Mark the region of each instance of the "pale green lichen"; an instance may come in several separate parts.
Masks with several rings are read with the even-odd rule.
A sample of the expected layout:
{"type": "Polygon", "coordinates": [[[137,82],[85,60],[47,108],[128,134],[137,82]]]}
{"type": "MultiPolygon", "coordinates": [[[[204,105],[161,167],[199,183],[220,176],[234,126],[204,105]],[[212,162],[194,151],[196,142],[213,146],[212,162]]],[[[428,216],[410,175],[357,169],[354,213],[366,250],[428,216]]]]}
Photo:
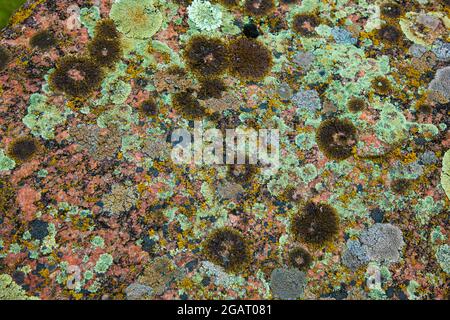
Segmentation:
{"type": "Polygon", "coordinates": [[[419,221],[420,225],[426,225],[432,217],[440,213],[444,208],[444,201],[434,201],[433,197],[429,196],[418,200],[418,203],[413,207],[416,214],[416,219],[419,221]]]}
{"type": "Polygon", "coordinates": [[[441,179],[440,178],[442,188],[443,188],[448,198],[450,199],[450,150],[448,150],[445,154],[443,158],[442,164],[441,179]]]}
{"type": "Polygon", "coordinates": [[[102,128],[116,127],[122,130],[129,130],[131,126],[131,123],[137,123],[138,119],[137,115],[133,113],[132,107],[128,105],[117,105],[111,109],[106,111],[100,115],[97,121],[98,126],[102,128]]]}
{"type": "Polygon", "coordinates": [[[115,2],[112,6],[110,13],[110,16],[115,22],[119,31],[129,38],[138,39],[149,39],[160,29],[163,21],[163,15],[154,5],[154,0],[121,0],[115,2]]]}
{"type": "Polygon", "coordinates": [[[0,149],[0,171],[5,171],[14,169],[14,168],[16,164],[14,160],[8,157],[5,153],[3,149],[0,149]]]}
{"type": "Polygon", "coordinates": [[[107,272],[113,262],[113,258],[111,254],[107,253],[103,253],[98,259],[94,268],[95,272],[102,274],[107,272]]]}
{"type": "Polygon", "coordinates": [[[63,124],[66,120],[68,115],[70,114],[70,110],[67,109],[61,110],[57,107],[48,103],[46,97],[36,93],[31,96],[30,98],[27,115],[22,119],[23,123],[30,129],[32,134],[36,136],[39,136],[47,140],[55,138],[55,128],[59,125],[63,124]]]}
{"type": "Polygon", "coordinates": [[[213,5],[209,1],[203,0],[194,0],[188,8],[188,14],[189,18],[194,24],[197,28],[203,31],[212,31],[220,27],[222,23],[222,12],[219,6],[213,5]]]}
{"type": "Polygon", "coordinates": [[[99,236],[95,236],[92,240],[91,242],[94,247],[96,247],[103,248],[104,246],[104,242],[103,238],[99,236]]]}
{"type": "Polygon", "coordinates": [[[86,7],[81,9],[80,12],[80,20],[81,22],[88,30],[89,35],[93,38],[94,34],[95,27],[98,21],[101,17],[100,15],[100,11],[99,7],[95,6],[91,7],[86,7]]]}
{"type": "Polygon", "coordinates": [[[17,284],[16,284],[12,278],[12,277],[7,274],[1,274],[0,277],[0,300],[40,300],[36,297],[28,296],[24,290],[17,284]]]}
{"type": "Polygon", "coordinates": [[[439,263],[439,264],[444,271],[445,272],[450,275],[450,247],[448,244],[444,244],[439,247],[436,252],[436,258],[439,263]]]}

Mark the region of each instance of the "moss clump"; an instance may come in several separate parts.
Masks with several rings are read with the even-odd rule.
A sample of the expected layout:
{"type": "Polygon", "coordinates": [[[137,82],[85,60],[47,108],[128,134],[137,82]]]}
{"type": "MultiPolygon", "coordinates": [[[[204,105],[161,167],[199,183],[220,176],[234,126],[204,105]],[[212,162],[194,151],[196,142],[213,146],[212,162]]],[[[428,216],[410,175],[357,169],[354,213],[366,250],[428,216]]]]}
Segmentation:
{"type": "Polygon", "coordinates": [[[57,41],[52,32],[48,30],[44,30],[36,33],[31,37],[29,42],[32,47],[35,47],[41,50],[47,50],[57,45],[57,41]]]}
{"type": "Polygon", "coordinates": [[[376,94],[383,96],[387,95],[392,94],[393,89],[391,84],[389,80],[387,78],[379,76],[379,77],[374,78],[372,81],[372,87],[376,94]]]}
{"type": "Polygon", "coordinates": [[[378,38],[383,42],[391,45],[393,44],[397,44],[401,41],[402,37],[402,32],[398,28],[391,25],[383,25],[378,31],[378,38]]]}
{"type": "Polygon", "coordinates": [[[194,97],[192,89],[187,91],[180,92],[173,95],[172,100],[174,109],[184,118],[190,120],[198,120],[203,118],[206,114],[206,109],[200,105],[199,101],[194,97]]]}
{"type": "Polygon", "coordinates": [[[357,142],[357,130],[351,121],[334,118],[333,119],[329,119],[322,122],[316,132],[316,142],[318,145],[320,150],[329,158],[335,160],[344,160],[350,157],[353,152],[353,148],[357,142]]]}
{"type": "Polygon", "coordinates": [[[0,71],[1,71],[6,68],[11,59],[11,57],[10,53],[7,49],[2,46],[0,46],[0,71]]]}
{"type": "Polygon", "coordinates": [[[201,82],[201,86],[198,92],[198,98],[203,100],[211,98],[217,98],[217,99],[221,98],[222,94],[227,88],[225,84],[221,79],[213,78],[211,79],[207,79],[201,82]]]}
{"type": "Polygon", "coordinates": [[[246,13],[253,16],[258,17],[262,17],[267,15],[271,13],[275,9],[275,5],[273,0],[246,0],[244,4],[244,8],[246,13]]]}
{"type": "Polygon", "coordinates": [[[381,13],[382,17],[393,18],[399,18],[402,14],[402,9],[400,5],[396,3],[392,2],[388,2],[381,5],[381,13]]]}
{"type": "Polygon", "coordinates": [[[26,137],[21,137],[14,140],[10,144],[7,152],[9,157],[13,159],[16,163],[22,163],[30,160],[39,152],[40,146],[38,141],[32,137],[24,136],[26,137]]]}
{"type": "Polygon", "coordinates": [[[249,246],[241,233],[234,229],[225,227],[223,228],[217,229],[210,234],[203,244],[203,251],[208,260],[222,267],[229,272],[240,272],[249,264],[251,256],[249,246]]]}
{"type": "Polygon", "coordinates": [[[292,26],[293,30],[297,33],[305,37],[311,37],[315,35],[315,29],[320,23],[320,19],[316,16],[314,14],[308,13],[301,13],[303,14],[298,14],[294,16],[292,26]]]}
{"type": "Polygon", "coordinates": [[[184,55],[188,66],[198,77],[202,78],[203,77],[222,75],[228,67],[227,49],[225,44],[220,38],[211,38],[204,36],[194,36],[189,41],[186,47],[184,55]]]}
{"type": "Polygon", "coordinates": [[[101,66],[105,66],[110,67],[119,61],[122,57],[122,49],[120,40],[116,39],[110,40],[109,39],[96,37],[89,43],[88,48],[89,54],[92,60],[96,63],[101,66]]]}
{"type": "Polygon", "coordinates": [[[309,252],[305,249],[301,247],[296,247],[289,252],[289,257],[288,262],[290,267],[292,267],[296,268],[300,270],[307,270],[310,266],[312,262],[312,257],[309,252]]]}
{"type": "Polygon", "coordinates": [[[113,40],[120,39],[121,37],[120,33],[119,33],[113,20],[111,19],[104,19],[99,21],[96,25],[95,30],[95,37],[109,40],[113,40]]]}
{"type": "Polygon", "coordinates": [[[158,105],[153,98],[148,98],[150,99],[147,99],[141,103],[140,108],[141,113],[148,117],[155,117],[158,115],[159,111],[158,105]]]}
{"type": "Polygon", "coordinates": [[[68,56],[61,59],[58,63],[56,68],[50,76],[49,81],[51,88],[55,90],[60,91],[72,97],[86,97],[99,87],[103,78],[102,68],[89,58],[83,57],[68,56]]]}
{"type": "Polygon", "coordinates": [[[243,37],[241,37],[230,42],[228,51],[230,52],[230,70],[231,74],[243,80],[252,80],[254,81],[263,79],[270,71],[272,67],[272,54],[263,44],[256,40],[243,37]]]}
{"type": "Polygon", "coordinates": [[[356,113],[357,112],[363,111],[366,107],[366,103],[364,99],[356,97],[352,97],[348,102],[347,106],[350,112],[356,113]]]}
{"type": "Polygon", "coordinates": [[[15,193],[14,189],[10,182],[6,180],[0,178],[0,213],[4,213],[8,211],[11,206],[13,201],[14,201],[15,193]]]}
{"type": "Polygon", "coordinates": [[[291,231],[296,239],[312,245],[322,245],[329,241],[331,241],[338,232],[339,228],[339,219],[336,210],[328,204],[309,202],[302,208],[301,212],[293,217],[291,223],[291,231]]]}

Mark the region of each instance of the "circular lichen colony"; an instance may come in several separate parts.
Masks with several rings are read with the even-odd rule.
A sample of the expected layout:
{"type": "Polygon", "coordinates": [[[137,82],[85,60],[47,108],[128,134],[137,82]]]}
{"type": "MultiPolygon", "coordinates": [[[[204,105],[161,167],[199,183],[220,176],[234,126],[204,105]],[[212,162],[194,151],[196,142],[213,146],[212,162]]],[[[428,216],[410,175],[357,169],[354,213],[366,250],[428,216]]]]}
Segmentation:
{"type": "Polygon", "coordinates": [[[364,99],[356,97],[354,97],[350,99],[347,105],[349,110],[349,111],[354,113],[362,111],[366,108],[366,104],[364,99]]]}
{"type": "Polygon", "coordinates": [[[334,119],[329,119],[322,122],[316,132],[316,142],[320,149],[325,155],[327,157],[334,160],[344,160],[352,156],[354,147],[356,146],[357,140],[357,131],[353,124],[348,120],[344,120],[333,118],[334,119]]]}
{"type": "Polygon", "coordinates": [[[163,15],[154,5],[154,0],[142,0],[138,1],[132,0],[123,0],[114,2],[111,8],[110,16],[117,26],[118,30],[129,38],[138,39],[150,39],[160,28],[163,21],[163,15]]]}
{"type": "Polygon", "coordinates": [[[241,80],[246,80],[255,81],[263,79],[267,75],[268,75],[272,67],[272,55],[268,48],[267,48],[259,41],[242,37],[231,41],[228,47],[230,55],[230,73],[241,80]]]}
{"type": "Polygon", "coordinates": [[[392,86],[390,82],[387,78],[379,76],[379,77],[374,78],[372,81],[372,87],[376,94],[377,94],[381,96],[385,96],[391,94],[393,90],[392,86]]]}
{"type": "Polygon", "coordinates": [[[308,202],[301,210],[298,214],[293,216],[291,223],[291,230],[294,237],[295,238],[305,243],[315,245],[322,245],[332,240],[339,230],[339,219],[336,210],[331,206],[325,203],[320,203],[308,202]]]}
{"type": "Polygon", "coordinates": [[[86,97],[99,87],[103,78],[103,71],[97,64],[90,59],[84,57],[66,56],[59,61],[56,68],[50,76],[49,81],[50,85],[54,90],[62,92],[73,97],[86,97]]]}
{"type": "Polygon", "coordinates": [[[215,38],[211,38],[203,36],[195,36],[190,39],[185,50],[185,56],[186,62],[190,69],[199,77],[217,76],[223,74],[228,67],[228,57],[225,43],[221,39],[215,38]]]}
{"type": "Polygon", "coordinates": [[[25,136],[16,139],[11,142],[8,149],[8,155],[17,162],[20,163],[26,162],[30,160],[39,152],[40,146],[39,142],[35,139],[31,137],[25,136]]]}
{"type": "Polygon", "coordinates": [[[203,251],[208,260],[222,267],[227,271],[236,273],[242,271],[250,262],[250,258],[251,258],[249,245],[240,232],[231,228],[224,227],[216,230],[211,233],[205,241],[203,245],[203,251]]]}
{"type": "Polygon", "coordinates": [[[99,37],[100,38],[95,38],[89,43],[88,48],[89,54],[94,62],[101,66],[105,66],[110,67],[120,60],[122,56],[122,50],[120,40],[116,39],[110,40],[105,38],[99,37]]]}
{"type": "Polygon", "coordinates": [[[296,268],[300,270],[307,270],[310,266],[312,262],[312,257],[308,251],[302,247],[296,247],[289,252],[289,266],[296,268]]]}
{"type": "Polygon", "coordinates": [[[157,104],[154,99],[150,98],[142,102],[140,106],[140,109],[143,114],[148,117],[154,117],[158,115],[159,111],[158,105],[157,104]]]}

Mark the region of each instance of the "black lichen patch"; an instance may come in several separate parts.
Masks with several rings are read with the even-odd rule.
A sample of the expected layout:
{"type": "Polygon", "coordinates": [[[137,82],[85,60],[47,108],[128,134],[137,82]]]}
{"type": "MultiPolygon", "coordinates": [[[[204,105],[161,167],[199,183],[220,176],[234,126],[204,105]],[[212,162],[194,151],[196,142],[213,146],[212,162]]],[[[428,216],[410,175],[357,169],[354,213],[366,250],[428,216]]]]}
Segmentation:
{"type": "Polygon", "coordinates": [[[202,107],[196,97],[194,96],[193,91],[189,90],[188,91],[180,92],[173,95],[172,100],[174,109],[184,118],[190,120],[198,120],[203,118],[206,114],[206,108],[202,107]]]}
{"type": "Polygon", "coordinates": [[[320,23],[320,19],[313,14],[309,13],[301,13],[303,14],[298,14],[294,16],[292,26],[293,30],[299,34],[306,37],[311,37],[315,35],[315,29],[320,23]]]}
{"type": "Polygon", "coordinates": [[[74,97],[85,97],[91,94],[96,89],[99,87],[103,78],[103,72],[100,66],[90,59],[85,57],[66,56],[59,61],[55,70],[49,77],[49,82],[52,89],[54,90],[63,92],[68,95],[74,97]]]}
{"type": "Polygon", "coordinates": [[[301,212],[293,217],[291,223],[291,231],[296,239],[309,244],[316,245],[322,245],[332,240],[339,230],[339,219],[336,210],[331,206],[325,203],[319,203],[309,202],[302,208],[301,212]]]}
{"type": "Polygon", "coordinates": [[[288,260],[289,266],[296,268],[300,270],[307,270],[310,266],[312,262],[312,257],[309,252],[305,249],[301,247],[296,247],[289,252],[289,258],[288,260]]]}
{"type": "Polygon", "coordinates": [[[272,12],[275,8],[275,5],[273,0],[246,0],[244,4],[244,8],[246,13],[253,16],[257,17],[261,17],[266,16],[272,12]]]}
{"type": "Polygon", "coordinates": [[[379,77],[374,78],[372,81],[372,87],[376,94],[383,96],[389,95],[392,94],[393,89],[391,84],[389,80],[387,78],[379,76],[379,77]]]}
{"type": "Polygon", "coordinates": [[[96,24],[95,31],[95,37],[110,40],[117,40],[121,38],[120,33],[119,33],[113,20],[111,19],[104,19],[100,21],[96,24]]]}
{"type": "Polygon", "coordinates": [[[254,81],[263,79],[270,71],[272,67],[272,54],[263,44],[256,40],[243,37],[231,41],[229,45],[230,59],[230,73],[238,78],[242,80],[252,80],[254,81]]]}
{"type": "Polygon", "coordinates": [[[111,67],[122,58],[122,49],[120,40],[115,39],[111,40],[104,38],[96,37],[89,43],[88,47],[88,51],[90,56],[94,62],[101,66],[111,67]]]}
{"type": "Polygon", "coordinates": [[[9,51],[10,50],[8,50],[2,46],[0,46],[0,71],[1,71],[6,68],[11,59],[11,55],[9,51]]]}
{"type": "Polygon", "coordinates": [[[351,121],[334,118],[333,119],[329,119],[322,122],[316,132],[316,141],[321,151],[329,158],[335,160],[344,160],[352,156],[353,149],[357,142],[357,130],[351,121]]]}
{"type": "Polygon", "coordinates": [[[7,152],[8,156],[18,163],[22,163],[30,160],[39,152],[40,146],[39,142],[35,138],[26,136],[22,137],[16,139],[12,141],[8,148],[7,152]]]}
{"type": "Polygon", "coordinates": [[[148,117],[155,117],[157,116],[159,112],[159,108],[157,103],[156,102],[153,98],[149,98],[142,102],[140,106],[140,110],[142,114],[148,117]]]}
{"type": "Polygon", "coordinates": [[[226,45],[220,38],[210,38],[203,36],[194,36],[189,41],[186,47],[184,55],[188,66],[199,78],[220,75],[224,73],[228,67],[228,57],[226,45]]]}
{"type": "Polygon", "coordinates": [[[31,221],[29,225],[30,231],[31,236],[33,239],[42,240],[49,234],[48,227],[48,223],[44,221],[39,219],[34,219],[36,220],[31,221]]]}
{"type": "Polygon", "coordinates": [[[201,86],[198,92],[198,98],[202,100],[208,99],[211,98],[215,98],[217,99],[221,98],[222,94],[227,88],[223,80],[217,78],[213,78],[211,79],[207,79],[201,82],[201,86]]]}
{"type": "Polygon", "coordinates": [[[232,181],[242,184],[250,183],[254,177],[257,173],[257,169],[256,165],[248,164],[236,164],[232,165],[228,165],[228,175],[232,181]]]}
{"type": "Polygon", "coordinates": [[[227,227],[223,228],[217,229],[210,234],[203,244],[203,251],[208,260],[222,267],[227,271],[236,273],[244,270],[249,263],[251,257],[249,245],[239,231],[227,227]]]}
{"type": "Polygon", "coordinates": [[[14,189],[10,182],[6,180],[0,178],[0,213],[4,213],[8,211],[11,206],[12,202],[14,201],[15,193],[14,189]]]}
{"type": "Polygon", "coordinates": [[[260,35],[259,32],[257,25],[253,23],[248,23],[244,25],[243,29],[243,33],[246,37],[255,39],[256,38],[260,35]]]}
{"type": "Polygon", "coordinates": [[[44,30],[36,33],[31,37],[29,42],[31,46],[37,48],[41,50],[47,50],[52,48],[56,46],[57,42],[57,40],[54,35],[54,33],[49,30],[44,30]]]}
{"type": "Polygon", "coordinates": [[[412,181],[408,179],[398,179],[391,182],[391,187],[392,191],[398,194],[404,194],[410,189],[412,185],[412,181]]]}
{"type": "Polygon", "coordinates": [[[399,18],[402,14],[402,9],[400,5],[396,3],[392,2],[388,2],[381,5],[381,13],[382,17],[393,18],[399,18]]]}
{"type": "Polygon", "coordinates": [[[364,99],[356,97],[352,97],[348,102],[347,106],[350,112],[356,113],[357,112],[363,111],[366,107],[366,103],[364,99]]]}
{"type": "Polygon", "coordinates": [[[390,25],[383,25],[378,31],[378,37],[383,43],[391,45],[396,44],[398,44],[402,39],[402,33],[397,27],[390,25]]]}

